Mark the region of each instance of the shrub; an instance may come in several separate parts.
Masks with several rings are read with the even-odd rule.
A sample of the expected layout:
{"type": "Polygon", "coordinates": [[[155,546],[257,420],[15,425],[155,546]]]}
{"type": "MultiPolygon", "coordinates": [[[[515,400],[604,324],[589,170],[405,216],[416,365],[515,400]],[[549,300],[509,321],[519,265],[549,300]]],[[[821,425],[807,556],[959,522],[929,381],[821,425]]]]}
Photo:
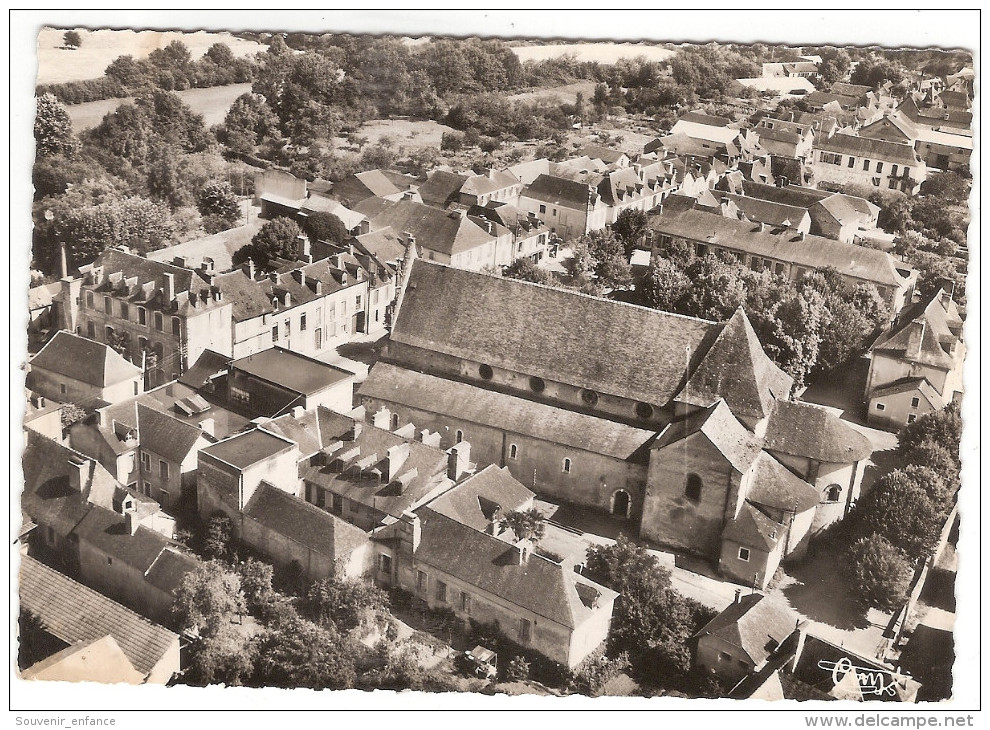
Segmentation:
{"type": "Polygon", "coordinates": [[[508,663],[505,675],[506,681],[512,682],[521,681],[525,681],[529,679],[530,671],[530,664],[521,656],[516,656],[508,663]]]}
{"type": "Polygon", "coordinates": [[[885,611],[896,609],[904,600],[911,573],[909,565],[903,554],[884,537],[874,534],[855,542],[846,554],[853,590],[862,604],[885,611]]]}

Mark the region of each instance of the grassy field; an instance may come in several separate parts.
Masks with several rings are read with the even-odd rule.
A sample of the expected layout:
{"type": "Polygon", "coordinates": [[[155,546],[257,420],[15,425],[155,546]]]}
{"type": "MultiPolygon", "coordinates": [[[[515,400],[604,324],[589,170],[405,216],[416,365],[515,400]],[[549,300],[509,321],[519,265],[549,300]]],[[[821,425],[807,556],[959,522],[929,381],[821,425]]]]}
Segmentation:
{"type": "MultiPolygon", "coordinates": [[[[176,93],[195,112],[203,115],[205,125],[209,127],[223,122],[230,107],[237,97],[251,91],[251,83],[227,85],[226,86],[187,90],[176,93]]],[[[85,129],[98,125],[105,115],[113,111],[122,103],[134,100],[131,98],[111,99],[66,106],[75,133],[79,133],[85,129]]]]}
{"type": "Polygon", "coordinates": [[[577,93],[581,92],[587,102],[594,96],[595,82],[591,81],[583,81],[566,85],[541,89],[537,89],[509,96],[509,100],[531,102],[539,100],[554,100],[561,104],[574,104],[577,93]]]}
{"type": "MultiPolygon", "coordinates": [[[[370,144],[374,144],[383,137],[388,136],[392,137],[397,147],[403,147],[408,151],[425,147],[434,147],[439,148],[443,134],[452,130],[452,128],[431,120],[418,120],[397,119],[393,120],[376,120],[365,123],[359,130],[358,135],[368,138],[370,144]]],[[[338,140],[339,146],[345,146],[346,142],[338,140]]]]}
{"type": "Polygon", "coordinates": [[[516,46],[512,48],[521,61],[540,61],[565,55],[572,55],[582,62],[598,62],[604,64],[613,64],[622,58],[632,59],[642,55],[652,61],[665,61],[677,52],[653,45],[619,43],[578,43],[576,44],[555,44],[516,46]]]}
{"type": "Polygon", "coordinates": [[[153,50],[164,47],[174,40],[180,40],[186,45],[194,59],[201,57],[212,44],[219,42],[227,44],[235,56],[242,57],[265,50],[266,46],[234,37],[228,33],[204,32],[187,33],[171,31],[95,30],[77,29],[82,39],[82,45],[76,50],[62,49],[63,30],[44,28],[38,34],[38,74],[37,83],[42,84],[86,80],[101,77],[106,67],[119,56],[130,55],[137,59],[147,57],[153,50]]]}

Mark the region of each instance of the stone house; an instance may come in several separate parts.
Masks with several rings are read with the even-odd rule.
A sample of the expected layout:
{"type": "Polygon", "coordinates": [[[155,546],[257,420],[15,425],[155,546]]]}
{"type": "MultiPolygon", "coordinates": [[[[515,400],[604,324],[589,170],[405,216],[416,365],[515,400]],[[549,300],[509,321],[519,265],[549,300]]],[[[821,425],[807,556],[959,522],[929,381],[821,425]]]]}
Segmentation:
{"type": "Polygon", "coordinates": [[[910,195],[916,195],[927,178],[927,167],[912,145],[846,134],[840,132],[828,138],[816,138],[810,165],[820,186],[824,183],[838,185],[857,185],[882,189],[899,190],[910,195]]]}
{"type": "Polygon", "coordinates": [[[199,450],[215,442],[214,438],[199,427],[187,423],[166,413],[138,404],[137,409],[138,431],[140,443],[137,480],[143,494],[155,498],[167,512],[174,513],[183,501],[194,498],[196,490],[196,473],[199,450]]]}
{"type": "Polygon", "coordinates": [[[141,369],[129,362],[108,345],[65,331],[60,331],[29,361],[27,383],[30,389],[42,396],[54,401],[75,403],[86,410],[134,396],[143,391],[143,381],[141,369]]]}

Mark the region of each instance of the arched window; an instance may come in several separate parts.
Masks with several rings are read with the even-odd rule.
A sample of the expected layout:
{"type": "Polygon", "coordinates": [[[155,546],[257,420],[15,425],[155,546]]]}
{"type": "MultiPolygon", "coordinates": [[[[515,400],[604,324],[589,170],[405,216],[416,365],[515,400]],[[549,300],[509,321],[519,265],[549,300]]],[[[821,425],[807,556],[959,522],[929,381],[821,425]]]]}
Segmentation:
{"type": "Polygon", "coordinates": [[[562,464],[562,472],[567,474],[571,473],[572,463],[570,458],[564,458],[562,464]]]}
{"type": "Polygon", "coordinates": [[[399,427],[399,417],[397,413],[393,413],[391,416],[391,430],[396,431],[399,427]]]}
{"type": "Polygon", "coordinates": [[[518,457],[518,448],[516,444],[510,444],[509,451],[509,458],[515,461],[518,457]]]}
{"type": "Polygon", "coordinates": [[[699,475],[693,473],[688,475],[685,490],[685,495],[687,499],[696,502],[700,501],[703,483],[699,475]]]}
{"type": "Polygon", "coordinates": [[[825,495],[826,502],[835,503],[839,501],[842,489],[840,485],[834,484],[826,488],[825,495]]]}
{"type": "Polygon", "coordinates": [[[455,444],[463,441],[463,433],[460,429],[455,432],[455,444]]]}

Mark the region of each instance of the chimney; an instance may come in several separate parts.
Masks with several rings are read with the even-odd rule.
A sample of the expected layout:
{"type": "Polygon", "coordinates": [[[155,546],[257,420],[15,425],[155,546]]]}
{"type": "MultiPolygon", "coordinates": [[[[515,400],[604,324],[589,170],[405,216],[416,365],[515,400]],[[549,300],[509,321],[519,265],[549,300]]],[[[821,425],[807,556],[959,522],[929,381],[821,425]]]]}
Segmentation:
{"type": "Polygon", "coordinates": [[[391,413],[389,409],[383,405],[380,409],[373,414],[372,421],[372,425],[377,428],[389,431],[391,423],[391,413]]]}
{"type": "Polygon", "coordinates": [[[297,282],[302,286],[306,286],[306,275],[304,270],[301,268],[293,271],[293,275],[297,282]]]}
{"type": "Polygon", "coordinates": [[[247,272],[248,276],[252,281],[255,277],[255,265],[253,259],[249,258],[247,262],[248,271],[247,272]]]}
{"type": "Polygon", "coordinates": [[[187,262],[185,257],[181,256],[177,256],[173,258],[173,265],[181,268],[185,268],[187,262]]]}
{"type": "Polygon", "coordinates": [[[68,269],[67,258],[66,245],[63,241],[60,245],[60,266],[61,276],[64,278],[68,277],[68,269]]]}
{"type": "Polygon", "coordinates": [[[493,232],[493,223],[490,221],[486,221],[486,225],[487,233],[492,234],[493,232]]]}
{"type": "Polygon", "coordinates": [[[360,222],[359,227],[359,235],[366,234],[370,232],[370,221],[366,218],[360,222]]]}
{"type": "Polygon", "coordinates": [[[525,565],[528,561],[531,545],[525,540],[520,540],[514,544],[512,548],[514,561],[518,565],[525,565]]]}
{"type": "Polygon", "coordinates": [[[798,232],[798,236],[799,240],[803,240],[802,241],[806,239],[806,232],[802,230],[798,232]]]}
{"type": "Polygon", "coordinates": [[[402,197],[403,200],[407,200],[410,201],[414,200],[414,192],[410,190],[406,190],[408,191],[403,192],[402,197]]]}
{"type": "Polygon", "coordinates": [[[215,436],[215,419],[212,417],[201,420],[199,423],[199,428],[205,433],[211,436],[215,436]]]}
{"type": "Polygon", "coordinates": [[[429,429],[425,429],[420,432],[420,439],[423,444],[435,448],[439,448],[441,441],[439,432],[435,433],[430,433],[429,429]]]}
{"type": "Polygon", "coordinates": [[[301,406],[295,406],[292,410],[292,418],[297,420],[303,417],[305,413],[305,407],[301,406]]]}
{"type": "Polygon", "coordinates": [[[759,224],[758,229],[760,233],[765,232],[766,228],[766,226],[765,222],[760,221],[759,224]]]}
{"type": "Polygon", "coordinates": [[[349,441],[353,441],[357,440],[360,436],[363,429],[363,424],[359,421],[354,421],[352,427],[346,435],[345,440],[349,441]]]}
{"type": "Polygon", "coordinates": [[[68,459],[68,469],[69,487],[73,492],[81,494],[86,483],[89,469],[89,461],[80,455],[78,456],[73,456],[68,459]]]}
{"type": "Polygon", "coordinates": [[[943,308],[948,312],[952,298],[954,294],[955,282],[950,279],[942,279],[940,283],[941,287],[940,300],[943,308]]]}
{"type": "Polygon", "coordinates": [[[161,279],[161,288],[165,302],[169,303],[173,301],[175,297],[175,277],[173,272],[163,272],[161,279]]]}
{"type": "Polygon", "coordinates": [[[215,270],[215,264],[214,260],[210,257],[204,257],[201,266],[202,270],[206,273],[213,273],[215,270]]]}
{"type": "Polygon", "coordinates": [[[447,475],[451,480],[456,481],[466,474],[469,468],[470,456],[470,443],[462,441],[453,446],[448,452],[448,470],[447,475]]]}
{"type": "Polygon", "coordinates": [[[486,173],[489,180],[494,180],[496,172],[496,170],[492,167],[491,167],[487,169],[486,173]]]}
{"type": "Polygon", "coordinates": [[[386,453],[385,466],[388,472],[383,475],[385,481],[390,482],[397,478],[400,470],[408,458],[410,451],[410,447],[408,443],[402,443],[388,449],[386,453]]]}
{"type": "Polygon", "coordinates": [[[139,526],[139,519],[136,510],[132,509],[127,509],[124,513],[124,519],[126,528],[129,534],[133,536],[136,532],[139,526]]]}

